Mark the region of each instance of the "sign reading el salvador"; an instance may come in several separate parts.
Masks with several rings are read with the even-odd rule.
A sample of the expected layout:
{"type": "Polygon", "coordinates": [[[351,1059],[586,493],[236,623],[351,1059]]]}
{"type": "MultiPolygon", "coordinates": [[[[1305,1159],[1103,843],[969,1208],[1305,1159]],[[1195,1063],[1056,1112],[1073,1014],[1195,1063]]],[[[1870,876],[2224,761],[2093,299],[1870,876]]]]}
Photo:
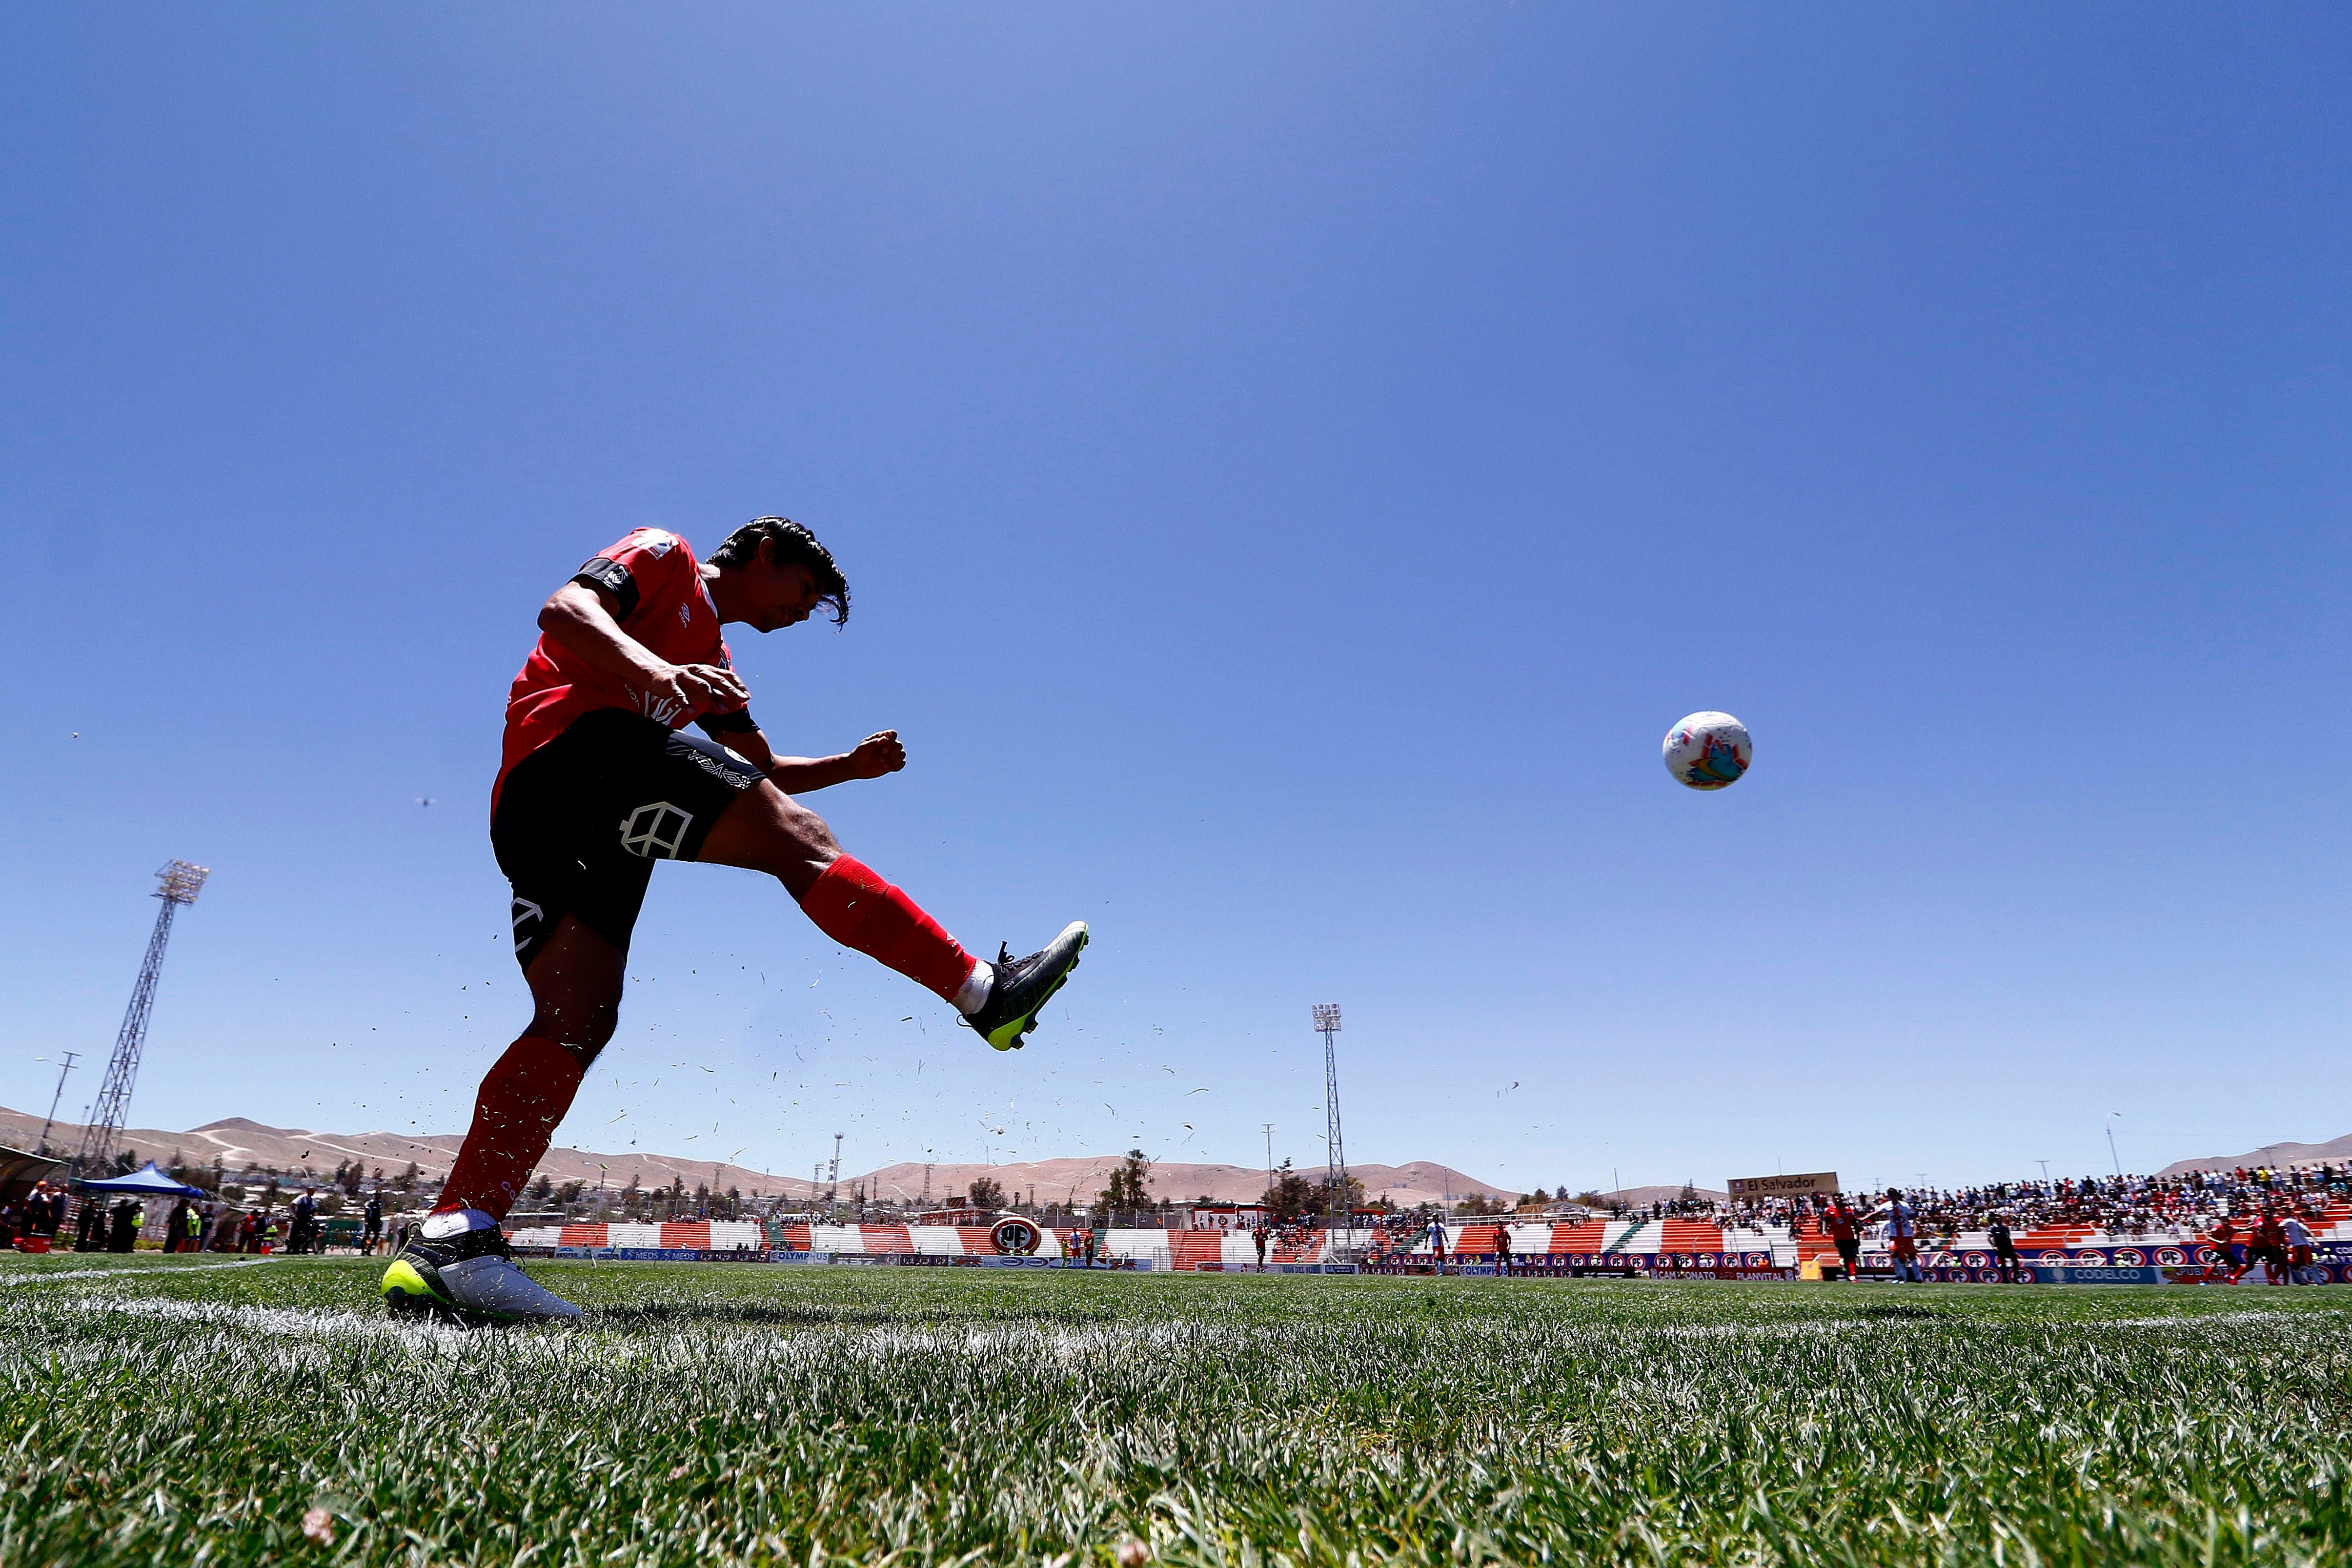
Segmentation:
{"type": "Polygon", "coordinates": [[[1735,1200],[1815,1194],[1832,1194],[1840,1190],[1837,1174],[1833,1172],[1729,1179],[1727,1184],[1728,1194],[1735,1200]]]}

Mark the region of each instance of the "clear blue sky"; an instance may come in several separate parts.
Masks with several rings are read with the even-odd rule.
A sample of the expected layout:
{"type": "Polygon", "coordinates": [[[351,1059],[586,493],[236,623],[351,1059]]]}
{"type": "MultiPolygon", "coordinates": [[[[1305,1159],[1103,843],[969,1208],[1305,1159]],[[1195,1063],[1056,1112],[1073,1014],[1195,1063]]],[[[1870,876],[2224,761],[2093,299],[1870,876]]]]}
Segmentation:
{"type": "Polygon", "coordinates": [[[1348,1146],[1360,1160],[1441,1159],[1507,1184],[1581,1186],[1828,1167],[1870,1181],[2104,1169],[2111,1110],[2127,1166],[2352,1130],[2346,1020],[2347,348],[2352,348],[2352,17],[2338,7],[1475,7],[23,8],[0,28],[0,479],[16,584],[4,629],[16,698],[0,715],[0,1102],[43,1108],[58,1047],[104,1061],[171,856],[216,868],[171,952],[133,1121],[452,1131],[525,1011],[485,825],[503,699],[545,594],[623,531],[659,523],[704,546],[762,511],[808,521],[846,565],[851,622],[734,642],[772,736],[812,752],[898,727],[910,769],[814,797],[849,845],[989,953],[1090,919],[1097,943],[1028,1051],[997,1058],[912,986],[824,942],[775,888],[727,869],[662,867],[640,929],[625,1026],[561,1136],[805,1171],[843,1130],[848,1165],[1108,1151],[1224,1160],[1322,1159],[1317,1000],[1344,1004],[1348,1146]],[[1675,787],[1657,761],[1668,725],[1717,707],[1755,732],[1752,774],[1711,796],[1675,787]]]}

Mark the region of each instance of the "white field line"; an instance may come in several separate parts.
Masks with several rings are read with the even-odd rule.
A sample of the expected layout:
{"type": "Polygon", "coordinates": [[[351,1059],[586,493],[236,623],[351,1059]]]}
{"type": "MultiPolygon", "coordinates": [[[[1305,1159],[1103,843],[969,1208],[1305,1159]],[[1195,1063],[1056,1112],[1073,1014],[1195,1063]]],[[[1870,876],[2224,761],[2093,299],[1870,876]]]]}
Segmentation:
{"type": "Polygon", "coordinates": [[[175,1277],[191,1274],[248,1267],[275,1260],[257,1257],[211,1265],[137,1267],[121,1268],[85,1268],[37,1273],[0,1274],[0,1286],[16,1286],[85,1279],[126,1279],[157,1276],[175,1277]]]}
{"type": "Polygon", "coordinates": [[[487,1342],[481,1331],[444,1324],[402,1322],[353,1310],[284,1308],[192,1301],[165,1298],[128,1298],[92,1294],[57,1304],[65,1310],[109,1316],[173,1320],[270,1336],[313,1341],[333,1338],[389,1340],[420,1349],[446,1352],[487,1342]]]}
{"type": "Polygon", "coordinates": [[[2341,1307],[2288,1311],[2246,1310],[2205,1314],[2188,1314],[2162,1317],[2111,1320],[2071,1323],[2063,1326],[2080,1328],[2137,1328],[2258,1322],[2298,1322],[2317,1317],[2341,1319],[2348,1310],[2341,1307]]]}

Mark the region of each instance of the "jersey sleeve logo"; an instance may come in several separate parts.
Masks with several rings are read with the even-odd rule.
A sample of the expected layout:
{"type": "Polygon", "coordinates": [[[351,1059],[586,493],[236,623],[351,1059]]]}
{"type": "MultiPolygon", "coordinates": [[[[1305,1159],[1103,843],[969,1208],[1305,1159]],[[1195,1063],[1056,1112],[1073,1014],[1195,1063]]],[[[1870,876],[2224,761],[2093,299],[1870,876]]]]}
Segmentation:
{"type": "Polygon", "coordinates": [[[619,619],[625,621],[636,611],[640,595],[636,581],[627,567],[609,557],[599,556],[583,564],[572,580],[612,594],[619,604],[619,619]]]}

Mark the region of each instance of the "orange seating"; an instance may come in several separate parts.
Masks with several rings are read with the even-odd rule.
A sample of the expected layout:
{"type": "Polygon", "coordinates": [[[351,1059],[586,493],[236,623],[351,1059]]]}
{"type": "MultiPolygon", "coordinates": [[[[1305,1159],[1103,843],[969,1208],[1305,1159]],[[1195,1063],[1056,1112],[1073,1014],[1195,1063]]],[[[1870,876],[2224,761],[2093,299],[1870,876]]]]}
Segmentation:
{"type": "Polygon", "coordinates": [[[859,1227],[864,1244],[864,1251],[869,1254],[910,1254],[915,1250],[907,1226],[866,1225],[859,1227]]]}
{"type": "Polygon", "coordinates": [[[1548,1249],[1555,1253],[1596,1253],[1606,1244],[1608,1226],[1604,1222],[1595,1219],[1575,1224],[1554,1223],[1548,1249]]]}
{"type": "Polygon", "coordinates": [[[1213,1230],[1181,1230],[1170,1232],[1171,1268],[1180,1270],[1200,1270],[1205,1264],[1223,1268],[1223,1232],[1213,1230]]]}
{"type": "Polygon", "coordinates": [[[1714,1223],[1675,1218],[1663,1221],[1659,1251],[1665,1253],[1720,1253],[1725,1246],[1721,1227],[1714,1223]]]}
{"type": "Polygon", "coordinates": [[[1473,1225],[1464,1226],[1452,1249],[1453,1255],[1458,1257],[1495,1255],[1499,1250],[1497,1242],[1501,1227],[1495,1225],[1473,1225]]]}

